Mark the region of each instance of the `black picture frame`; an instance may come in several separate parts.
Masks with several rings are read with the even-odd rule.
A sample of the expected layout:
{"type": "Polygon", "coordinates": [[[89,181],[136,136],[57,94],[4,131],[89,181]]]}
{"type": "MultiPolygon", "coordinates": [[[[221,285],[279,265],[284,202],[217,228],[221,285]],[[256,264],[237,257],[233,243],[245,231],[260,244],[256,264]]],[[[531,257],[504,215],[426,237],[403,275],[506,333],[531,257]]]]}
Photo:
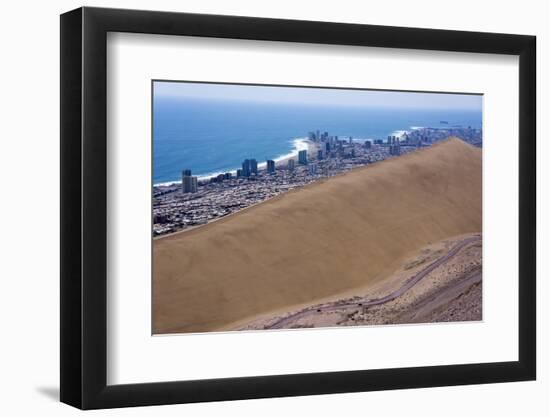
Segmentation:
{"type": "Polygon", "coordinates": [[[322,394],[534,380],[536,376],[536,54],[536,38],[532,36],[273,19],[83,7],[61,15],[61,313],[61,401],[82,409],[90,409],[322,394]],[[514,55],[519,56],[519,294],[519,361],[404,368],[264,376],[117,385],[107,385],[107,287],[106,283],[107,209],[107,180],[106,41],[108,32],[121,32],[277,41],[514,55]]]}

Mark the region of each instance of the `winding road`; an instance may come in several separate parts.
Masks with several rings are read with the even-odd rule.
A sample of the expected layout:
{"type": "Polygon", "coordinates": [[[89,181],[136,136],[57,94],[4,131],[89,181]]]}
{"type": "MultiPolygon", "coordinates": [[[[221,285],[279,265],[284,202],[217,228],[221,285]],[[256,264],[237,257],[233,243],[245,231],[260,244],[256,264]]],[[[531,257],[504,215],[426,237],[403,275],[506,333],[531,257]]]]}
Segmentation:
{"type": "Polygon", "coordinates": [[[281,318],[264,328],[269,329],[280,329],[284,328],[296,320],[300,319],[308,315],[323,312],[327,312],[336,311],[349,308],[368,307],[383,304],[391,301],[400,296],[410,289],[434,270],[448,261],[458,253],[462,249],[466,246],[474,242],[481,240],[481,236],[474,236],[465,239],[456,244],[447,254],[436,260],[425,268],[420,271],[407,280],[400,288],[383,297],[370,300],[362,300],[320,307],[312,306],[285,317],[281,318]]]}

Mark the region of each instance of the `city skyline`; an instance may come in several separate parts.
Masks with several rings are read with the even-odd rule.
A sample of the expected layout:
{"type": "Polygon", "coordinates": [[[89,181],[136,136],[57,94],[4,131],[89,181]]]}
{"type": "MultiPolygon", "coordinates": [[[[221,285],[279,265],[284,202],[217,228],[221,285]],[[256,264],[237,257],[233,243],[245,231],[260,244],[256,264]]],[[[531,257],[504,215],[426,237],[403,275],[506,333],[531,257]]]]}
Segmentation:
{"type": "Polygon", "coordinates": [[[208,223],[210,220],[225,216],[294,188],[303,186],[322,178],[327,178],[363,166],[428,147],[449,137],[459,137],[465,142],[478,147],[482,146],[482,131],[478,129],[449,127],[450,128],[423,128],[404,133],[402,137],[390,135],[385,139],[354,141],[352,137],[340,137],[318,129],[309,131],[305,140],[306,148],[277,161],[267,158],[264,163],[259,164],[257,159],[250,156],[243,160],[239,169],[222,172],[203,178],[193,174],[193,168],[188,165],[181,170],[181,184],[171,183],[156,187],[154,197],[158,199],[155,208],[153,232],[156,236],[208,223]],[[187,208],[182,213],[182,207],[187,208]]]}

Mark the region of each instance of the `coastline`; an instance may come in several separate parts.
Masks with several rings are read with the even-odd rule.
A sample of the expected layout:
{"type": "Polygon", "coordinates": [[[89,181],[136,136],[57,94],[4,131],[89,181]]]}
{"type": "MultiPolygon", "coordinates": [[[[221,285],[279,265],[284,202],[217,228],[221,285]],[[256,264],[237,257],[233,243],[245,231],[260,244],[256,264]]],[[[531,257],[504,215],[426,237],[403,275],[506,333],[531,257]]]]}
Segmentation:
{"type": "MultiPolygon", "coordinates": [[[[291,158],[297,161],[299,151],[306,149],[308,152],[308,157],[315,156],[320,148],[319,144],[312,141],[306,137],[299,137],[291,140],[293,148],[288,153],[272,158],[274,160],[277,167],[284,167],[291,158]]],[[[409,135],[415,131],[425,129],[437,129],[441,127],[419,126],[410,126],[406,129],[398,130],[394,130],[389,133],[389,136],[395,136],[401,141],[405,135],[409,135]]],[[[208,181],[212,178],[214,178],[221,174],[230,173],[234,176],[236,176],[238,167],[232,169],[207,173],[197,175],[197,181],[208,181]]],[[[153,187],[160,187],[181,184],[181,180],[174,180],[172,181],[168,181],[153,183],[153,187]]],[[[376,138],[370,138],[352,138],[353,142],[361,142],[369,141],[373,142],[376,138]]],[[[258,169],[262,170],[266,169],[267,161],[258,162],[258,169]]]]}
{"type": "MultiPolygon", "coordinates": [[[[308,156],[315,154],[320,146],[307,138],[303,137],[293,139],[292,142],[293,147],[292,150],[285,154],[280,155],[274,158],[276,166],[283,166],[291,159],[297,160],[299,151],[306,149],[308,152],[308,156]]],[[[219,171],[205,174],[197,175],[198,181],[208,181],[212,178],[217,177],[217,176],[228,172],[235,176],[237,172],[237,168],[236,168],[224,171],[219,171]]],[[[181,180],[176,180],[172,181],[168,181],[153,184],[154,187],[170,186],[176,184],[181,184],[181,180]]],[[[268,162],[264,161],[258,163],[258,169],[265,170],[268,162]]]]}
{"type": "Polygon", "coordinates": [[[359,138],[344,137],[338,140],[318,140],[294,139],[294,152],[278,158],[277,169],[270,173],[267,169],[260,169],[250,182],[246,178],[230,175],[219,175],[209,181],[200,181],[196,190],[192,193],[177,193],[180,187],[178,183],[168,186],[154,187],[154,214],[153,237],[174,233],[185,229],[190,230],[291,190],[325,178],[333,177],[341,173],[415,151],[421,148],[430,147],[446,139],[459,137],[466,143],[478,148],[482,147],[481,131],[469,128],[454,130],[431,128],[415,128],[401,140],[392,135],[393,143],[359,138]],[[304,153],[308,151],[311,164],[294,163],[295,169],[288,167],[286,162],[295,161],[295,152],[305,147],[304,153]],[[323,151],[319,157],[318,148],[323,151]]]}
{"type": "MultiPolygon", "coordinates": [[[[319,144],[315,143],[310,140],[306,138],[299,138],[294,140],[294,150],[288,154],[279,157],[274,159],[276,166],[285,166],[290,159],[298,160],[298,152],[305,149],[308,153],[308,157],[315,154],[319,148],[319,144]]],[[[264,162],[259,164],[259,168],[265,169],[267,164],[264,162]]]]}

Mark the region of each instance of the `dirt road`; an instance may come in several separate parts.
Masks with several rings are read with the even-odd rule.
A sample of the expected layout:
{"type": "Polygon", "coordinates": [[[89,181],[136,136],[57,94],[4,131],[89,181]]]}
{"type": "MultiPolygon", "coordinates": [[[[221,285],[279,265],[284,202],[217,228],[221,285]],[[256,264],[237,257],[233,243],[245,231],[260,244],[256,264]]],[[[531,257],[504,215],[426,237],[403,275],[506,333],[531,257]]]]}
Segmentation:
{"type": "Polygon", "coordinates": [[[367,299],[319,307],[313,306],[297,312],[288,316],[282,318],[267,326],[266,329],[280,329],[285,328],[290,324],[295,321],[309,315],[324,312],[338,311],[349,308],[366,307],[383,304],[391,301],[400,296],[410,289],[434,270],[448,261],[458,253],[462,249],[473,242],[481,240],[481,236],[475,236],[463,240],[458,243],[445,255],[435,261],[411,277],[400,288],[381,298],[371,300],[367,299]]]}

